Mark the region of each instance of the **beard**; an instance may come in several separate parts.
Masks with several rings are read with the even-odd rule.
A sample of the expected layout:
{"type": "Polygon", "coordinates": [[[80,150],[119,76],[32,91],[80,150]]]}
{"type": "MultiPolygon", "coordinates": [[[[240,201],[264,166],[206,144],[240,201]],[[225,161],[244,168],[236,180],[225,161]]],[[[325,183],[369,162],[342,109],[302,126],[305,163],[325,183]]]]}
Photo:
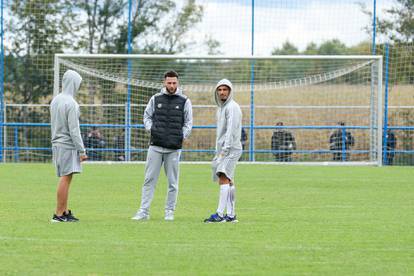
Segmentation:
{"type": "Polygon", "coordinates": [[[174,94],[177,90],[177,88],[173,89],[167,88],[166,89],[170,94],[174,94]]]}
{"type": "Polygon", "coordinates": [[[224,96],[219,96],[221,102],[222,100],[223,104],[226,100],[227,102],[228,96],[226,96],[222,95],[224,96]]]}

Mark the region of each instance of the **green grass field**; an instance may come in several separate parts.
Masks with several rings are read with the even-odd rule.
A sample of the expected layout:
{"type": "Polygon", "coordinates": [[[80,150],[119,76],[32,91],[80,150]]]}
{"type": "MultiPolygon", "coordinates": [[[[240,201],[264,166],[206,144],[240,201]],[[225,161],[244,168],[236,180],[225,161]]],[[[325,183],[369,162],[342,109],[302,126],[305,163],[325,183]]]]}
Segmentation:
{"type": "Polygon", "coordinates": [[[149,275],[294,275],[414,275],[414,169],[409,167],[317,167],[254,165],[240,164],[237,169],[237,211],[240,222],[236,224],[205,224],[201,221],[217,208],[218,187],[210,179],[209,165],[182,165],[180,189],[175,222],[163,221],[163,206],[166,193],[166,181],[162,171],[151,210],[151,221],[137,222],[130,219],[138,207],[143,175],[143,164],[85,165],[83,174],[75,176],[71,189],[70,206],[81,221],[77,223],[53,224],[49,222],[55,208],[55,190],[57,181],[51,164],[0,164],[0,275],[149,275]]]}

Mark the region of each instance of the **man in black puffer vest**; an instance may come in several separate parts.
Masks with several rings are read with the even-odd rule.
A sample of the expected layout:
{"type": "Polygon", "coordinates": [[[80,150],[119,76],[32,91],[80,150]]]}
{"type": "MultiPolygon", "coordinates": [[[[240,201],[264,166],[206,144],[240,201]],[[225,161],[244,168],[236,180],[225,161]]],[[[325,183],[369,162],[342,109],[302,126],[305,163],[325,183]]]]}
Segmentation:
{"type": "Polygon", "coordinates": [[[162,164],[164,164],[164,168],[168,179],[168,191],[165,208],[165,220],[174,220],[174,214],[178,192],[179,166],[179,162],[183,140],[188,138],[191,132],[192,126],[192,106],[190,100],[184,95],[179,87],[178,74],[174,71],[167,71],[164,76],[164,86],[159,93],[151,97],[144,113],[144,121],[145,129],[151,133],[150,145],[148,150],[145,171],[145,180],[142,188],[141,203],[140,207],[136,214],[132,219],[137,220],[145,220],[149,219],[149,210],[162,164]]]}

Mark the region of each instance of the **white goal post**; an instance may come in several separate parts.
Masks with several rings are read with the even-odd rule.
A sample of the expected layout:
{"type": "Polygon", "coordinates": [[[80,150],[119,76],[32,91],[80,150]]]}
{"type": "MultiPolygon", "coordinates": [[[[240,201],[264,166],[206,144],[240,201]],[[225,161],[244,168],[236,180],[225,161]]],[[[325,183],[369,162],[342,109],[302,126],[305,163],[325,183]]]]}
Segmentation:
{"type": "Polygon", "coordinates": [[[173,69],[179,73],[180,85],[193,104],[194,126],[190,139],[184,143],[182,160],[192,162],[210,161],[214,154],[215,138],[215,104],[213,100],[213,87],[222,78],[229,78],[234,84],[234,98],[240,104],[243,114],[243,125],[246,135],[242,160],[277,164],[382,165],[383,96],[382,91],[382,56],[370,55],[323,55],[241,56],[131,55],[99,54],[56,54],[54,66],[54,94],[59,94],[62,74],[68,69],[76,70],[84,79],[77,99],[81,107],[81,125],[88,151],[93,153],[93,161],[144,161],[149,138],[143,127],[143,111],[150,97],[162,88],[163,72],[173,69]],[[90,138],[96,134],[100,137],[90,138]]]}

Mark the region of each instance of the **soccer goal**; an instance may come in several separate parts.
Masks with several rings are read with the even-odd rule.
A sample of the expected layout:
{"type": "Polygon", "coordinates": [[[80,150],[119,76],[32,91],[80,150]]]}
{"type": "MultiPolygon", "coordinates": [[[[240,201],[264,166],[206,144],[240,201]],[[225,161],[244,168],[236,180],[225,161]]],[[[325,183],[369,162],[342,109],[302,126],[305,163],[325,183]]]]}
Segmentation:
{"type": "Polygon", "coordinates": [[[256,57],[205,56],[149,55],[89,55],[57,54],[55,58],[54,93],[59,93],[61,76],[68,69],[76,70],[84,78],[78,98],[81,108],[81,126],[86,146],[92,160],[105,161],[144,161],[150,136],[143,129],[143,112],[150,97],[159,91],[162,85],[164,71],[172,69],[179,73],[180,85],[193,104],[194,127],[190,139],[184,142],[182,161],[210,161],[214,155],[215,139],[216,108],[213,98],[213,88],[220,79],[225,78],[231,80],[234,86],[234,98],[242,107],[244,135],[242,161],[248,161],[289,164],[382,164],[382,56],[278,56],[256,57]]]}

